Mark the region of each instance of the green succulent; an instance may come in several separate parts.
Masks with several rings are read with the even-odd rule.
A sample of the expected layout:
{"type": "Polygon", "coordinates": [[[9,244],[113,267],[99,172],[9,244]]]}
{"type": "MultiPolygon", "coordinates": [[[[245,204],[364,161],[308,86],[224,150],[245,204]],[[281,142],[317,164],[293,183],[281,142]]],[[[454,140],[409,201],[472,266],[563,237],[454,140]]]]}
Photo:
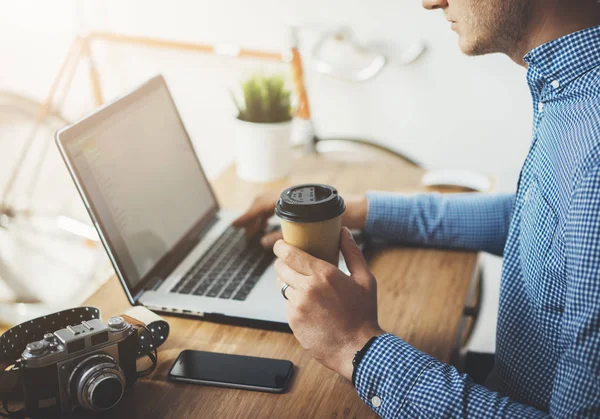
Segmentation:
{"type": "Polygon", "coordinates": [[[243,81],[241,85],[244,101],[244,107],[240,104],[232,93],[233,99],[238,111],[238,119],[249,122],[260,123],[276,123],[289,121],[292,119],[291,98],[291,93],[285,86],[284,78],[281,75],[271,76],[260,75],[256,74],[243,81]]]}

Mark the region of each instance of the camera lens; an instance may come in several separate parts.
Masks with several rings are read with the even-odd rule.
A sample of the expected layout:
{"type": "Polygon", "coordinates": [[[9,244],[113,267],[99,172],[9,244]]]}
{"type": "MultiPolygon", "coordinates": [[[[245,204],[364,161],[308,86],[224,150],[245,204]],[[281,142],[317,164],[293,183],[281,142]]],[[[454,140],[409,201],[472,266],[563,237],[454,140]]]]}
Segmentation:
{"type": "Polygon", "coordinates": [[[106,374],[96,380],[96,383],[90,386],[89,397],[92,405],[101,410],[106,410],[116,405],[120,400],[124,391],[124,387],[122,382],[115,374],[106,374]]]}
{"type": "Polygon", "coordinates": [[[86,358],[78,364],[73,370],[69,379],[69,394],[72,400],[78,405],[87,410],[97,411],[109,409],[116,405],[120,400],[123,394],[125,387],[125,378],[123,372],[114,359],[109,354],[97,354],[86,358]]]}

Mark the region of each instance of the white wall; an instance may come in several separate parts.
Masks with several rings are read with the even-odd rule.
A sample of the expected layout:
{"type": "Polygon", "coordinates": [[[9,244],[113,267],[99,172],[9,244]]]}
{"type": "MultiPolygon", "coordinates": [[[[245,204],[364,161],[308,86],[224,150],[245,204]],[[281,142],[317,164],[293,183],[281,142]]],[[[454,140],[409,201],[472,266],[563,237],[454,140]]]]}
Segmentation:
{"type": "MultiPolygon", "coordinates": [[[[168,3],[155,0],[105,1],[83,0],[21,0],[17,2],[3,1],[0,19],[0,89],[9,89],[37,98],[44,96],[76,31],[82,28],[107,30],[187,41],[232,42],[246,46],[277,50],[285,45],[288,24],[350,25],[362,41],[382,44],[392,60],[389,66],[374,80],[361,84],[353,84],[328,78],[307,69],[307,84],[315,124],[319,135],[368,138],[395,148],[434,168],[468,168],[495,176],[499,190],[512,191],[530,140],[531,104],[525,80],[525,71],[503,56],[468,58],[459,52],[455,36],[440,12],[426,12],[418,1],[362,0],[259,0],[181,1],[168,3]],[[401,47],[413,39],[424,39],[430,48],[419,62],[407,67],[399,66],[394,59],[401,47]]],[[[259,62],[119,46],[96,45],[94,54],[98,61],[106,97],[111,98],[158,72],[165,74],[203,161],[212,177],[231,160],[231,109],[226,89],[246,73],[265,65],[259,62]]],[[[91,109],[91,99],[82,67],[64,108],[67,116],[76,117],[91,109]]],[[[313,31],[304,31],[302,50],[306,52],[318,35],[313,31]]],[[[269,65],[270,69],[287,69],[282,65],[269,65]]]]}

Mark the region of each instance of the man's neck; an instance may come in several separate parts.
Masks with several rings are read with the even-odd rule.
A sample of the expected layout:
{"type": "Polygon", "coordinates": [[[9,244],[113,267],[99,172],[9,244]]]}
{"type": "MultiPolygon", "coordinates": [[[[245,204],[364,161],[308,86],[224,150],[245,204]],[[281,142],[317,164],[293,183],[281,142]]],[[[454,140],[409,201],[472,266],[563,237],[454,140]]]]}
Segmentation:
{"type": "Polygon", "coordinates": [[[596,0],[570,0],[562,2],[558,2],[544,1],[536,7],[538,12],[532,14],[532,18],[529,25],[529,29],[522,42],[515,46],[512,50],[507,52],[510,58],[518,64],[527,68],[527,64],[523,60],[524,55],[533,49],[546,43],[574,32],[598,25],[600,25],[600,2],[596,0]]]}

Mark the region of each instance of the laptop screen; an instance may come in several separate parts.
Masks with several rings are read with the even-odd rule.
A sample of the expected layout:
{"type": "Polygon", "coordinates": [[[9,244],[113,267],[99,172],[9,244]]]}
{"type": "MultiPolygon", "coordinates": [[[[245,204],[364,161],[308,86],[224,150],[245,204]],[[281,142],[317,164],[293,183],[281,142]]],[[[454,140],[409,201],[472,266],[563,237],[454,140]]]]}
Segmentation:
{"type": "Polygon", "coordinates": [[[216,212],[217,203],[167,88],[162,77],[157,77],[135,91],[62,132],[58,135],[72,168],[109,249],[127,283],[130,292],[134,293],[140,281],[162,262],[166,262],[177,245],[204,220],[216,212]]]}

